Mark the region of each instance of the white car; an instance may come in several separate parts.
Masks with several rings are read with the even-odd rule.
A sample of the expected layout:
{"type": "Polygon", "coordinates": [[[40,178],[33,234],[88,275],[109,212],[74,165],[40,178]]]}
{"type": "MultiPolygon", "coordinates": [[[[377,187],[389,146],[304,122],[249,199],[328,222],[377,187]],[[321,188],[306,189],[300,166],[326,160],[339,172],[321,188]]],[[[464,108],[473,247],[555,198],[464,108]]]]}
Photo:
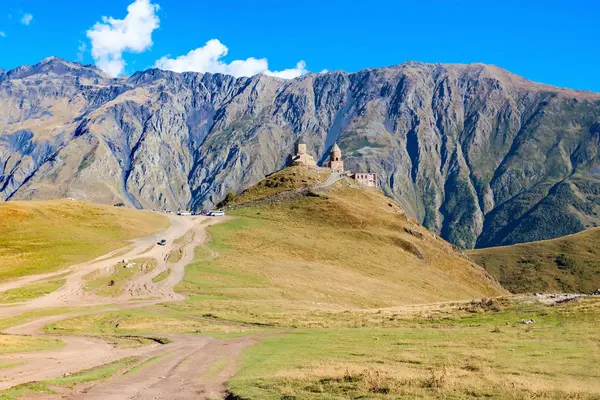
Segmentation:
{"type": "Polygon", "coordinates": [[[206,215],[211,216],[223,216],[225,215],[224,211],[211,211],[206,215]]]}

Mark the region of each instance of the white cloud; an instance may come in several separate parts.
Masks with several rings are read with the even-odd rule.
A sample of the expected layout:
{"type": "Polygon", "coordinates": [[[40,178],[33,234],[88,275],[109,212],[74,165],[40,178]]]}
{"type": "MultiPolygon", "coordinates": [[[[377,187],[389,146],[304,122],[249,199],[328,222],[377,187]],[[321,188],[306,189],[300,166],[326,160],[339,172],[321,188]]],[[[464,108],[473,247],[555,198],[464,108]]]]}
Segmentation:
{"type": "Polygon", "coordinates": [[[236,77],[245,76],[251,76],[262,73],[269,75],[287,79],[291,79],[307,73],[305,61],[298,62],[295,68],[286,69],[281,71],[270,71],[268,67],[268,60],[264,58],[259,59],[252,57],[242,60],[235,60],[229,63],[220,60],[228,54],[229,49],[217,39],[211,39],[204,46],[191,51],[188,53],[175,58],[168,56],[163,57],[156,61],[155,67],[178,72],[184,72],[188,71],[199,72],[221,73],[232,75],[236,77]]]}
{"type": "Polygon", "coordinates": [[[294,68],[286,69],[281,71],[277,71],[273,72],[268,70],[264,72],[265,74],[281,78],[288,79],[292,79],[305,74],[308,72],[306,68],[306,63],[303,61],[299,61],[294,68]]]}
{"type": "Polygon", "coordinates": [[[110,17],[102,17],[102,21],[97,23],[87,31],[87,35],[91,42],[91,53],[98,67],[112,76],[117,76],[123,73],[126,64],[122,56],[124,52],[140,53],[152,47],[152,32],[159,27],[160,20],[156,14],[159,9],[159,4],[153,4],[148,0],[136,0],[127,7],[127,16],[121,20],[110,17]]]}
{"type": "Polygon", "coordinates": [[[6,35],[4,31],[0,31],[0,37],[4,37],[2,38],[6,37],[6,35]]]}
{"type": "Polygon", "coordinates": [[[33,18],[33,15],[28,13],[25,13],[21,19],[21,23],[27,26],[30,25],[31,22],[33,18]]]}

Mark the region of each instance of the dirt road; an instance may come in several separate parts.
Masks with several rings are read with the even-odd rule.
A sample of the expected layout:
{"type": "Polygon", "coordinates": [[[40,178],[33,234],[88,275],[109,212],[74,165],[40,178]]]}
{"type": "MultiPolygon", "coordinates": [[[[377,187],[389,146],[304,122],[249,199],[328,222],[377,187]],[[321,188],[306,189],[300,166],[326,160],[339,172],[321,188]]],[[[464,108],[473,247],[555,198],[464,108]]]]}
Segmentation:
{"type": "MultiPolygon", "coordinates": [[[[224,398],[225,384],[235,371],[235,361],[244,348],[256,342],[259,337],[251,336],[226,340],[190,335],[159,335],[170,340],[169,344],[154,343],[134,348],[121,348],[98,337],[67,335],[56,336],[43,333],[42,329],[47,325],[61,320],[78,316],[116,310],[144,307],[163,302],[184,300],[183,296],[175,292],[174,288],[183,278],[186,266],[194,260],[194,248],[205,243],[207,238],[205,226],[225,220],[205,217],[173,217],[168,231],[136,240],[125,251],[121,249],[91,261],[55,273],[27,277],[0,285],[0,292],[59,275],[67,281],[59,290],[29,302],[0,308],[0,318],[18,316],[29,311],[62,306],[84,307],[106,305],[106,308],[93,308],[76,313],[34,318],[25,323],[5,330],[5,334],[59,337],[66,345],[58,349],[0,355],[0,364],[15,366],[3,369],[0,378],[0,390],[27,382],[53,379],[131,356],[140,357],[140,368],[126,374],[117,374],[106,382],[78,386],[74,391],[44,398],[95,399],[159,399],[224,398]],[[103,297],[85,289],[87,282],[85,277],[92,273],[101,275],[110,273],[118,261],[152,257],[158,263],[151,273],[135,275],[124,287],[122,294],[116,297],[103,297]],[[182,257],[176,262],[166,261],[172,251],[179,251],[182,257]],[[155,283],[152,278],[170,269],[167,278],[155,283]],[[164,246],[155,245],[161,238],[168,243],[164,246]]],[[[219,255],[211,250],[211,258],[219,255]]]]}

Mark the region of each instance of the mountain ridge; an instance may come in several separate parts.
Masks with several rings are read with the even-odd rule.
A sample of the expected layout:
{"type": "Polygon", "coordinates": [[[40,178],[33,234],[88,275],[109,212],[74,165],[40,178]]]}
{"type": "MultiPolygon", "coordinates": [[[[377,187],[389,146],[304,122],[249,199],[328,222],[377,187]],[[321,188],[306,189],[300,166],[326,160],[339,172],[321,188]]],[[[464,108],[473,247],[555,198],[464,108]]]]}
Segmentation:
{"type": "Polygon", "coordinates": [[[33,66],[16,68],[0,75],[0,196],[3,200],[66,197],[109,203],[122,202],[142,208],[195,208],[218,203],[230,191],[238,192],[282,167],[296,140],[301,136],[317,159],[322,159],[334,141],[338,141],[349,169],[377,171],[383,191],[427,227],[462,248],[482,247],[557,237],[599,223],[598,143],[600,136],[600,94],[556,87],[532,82],[500,68],[481,64],[428,64],[413,62],[350,73],[337,71],[307,75],[291,80],[262,75],[238,78],[221,74],[180,73],[151,69],[113,80],[95,68],[51,57],[33,66]]]}
{"type": "Polygon", "coordinates": [[[136,71],[129,75],[124,75],[117,77],[112,77],[104,72],[94,64],[84,64],[76,61],[72,61],[56,56],[49,56],[37,63],[32,65],[25,64],[14,68],[6,69],[0,68],[0,74],[16,73],[20,71],[33,69],[39,71],[39,67],[54,63],[76,66],[82,69],[88,69],[93,70],[106,79],[115,81],[128,80],[138,75],[142,75],[151,71],[159,71],[175,75],[182,75],[191,74],[203,76],[204,75],[214,75],[229,76],[235,79],[248,79],[259,76],[267,77],[274,80],[283,81],[292,81],[309,76],[316,76],[326,74],[343,74],[350,75],[363,73],[376,70],[393,69],[399,69],[409,66],[419,66],[455,68],[462,68],[469,67],[474,69],[478,67],[483,69],[487,68],[521,82],[547,89],[582,95],[587,95],[600,98],[600,92],[584,89],[577,89],[539,82],[523,77],[497,65],[479,62],[465,63],[455,63],[425,62],[413,60],[408,60],[401,63],[382,67],[370,67],[361,69],[356,71],[334,70],[328,70],[325,72],[316,72],[310,71],[296,78],[289,79],[263,74],[259,74],[248,77],[235,77],[232,75],[222,73],[200,72],[189,71],[181,72],[159,69],[161,68],[153,67],[136,71]]]}

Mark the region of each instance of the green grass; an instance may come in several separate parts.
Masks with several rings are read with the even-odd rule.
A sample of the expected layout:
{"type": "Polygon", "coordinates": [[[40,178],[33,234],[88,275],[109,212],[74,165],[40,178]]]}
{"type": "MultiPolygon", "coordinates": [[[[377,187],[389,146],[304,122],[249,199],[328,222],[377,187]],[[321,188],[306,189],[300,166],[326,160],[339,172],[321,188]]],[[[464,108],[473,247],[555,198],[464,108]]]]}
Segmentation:
{"type": "Polygon", "coordinates": [[[198,261],[199,260],[206,260],[210,258],[212,258],[213,254],[212,253],[206,246],[202,245],[200,246],[196,246],[194,250],[194,260],[198,261]]]}
{"type": "Polygon", "coordinates": [[[396,398],[531,398],[572,398],[593,399],[600,395],[600,334],[597,329],[597,317],[600,310],[600,299],[587,299],[579,303],[574,303],[552,308],[525,304],[512,306],[500,311],[461,312],[449,314],[441,318],[412,318],[396,321],[396,327],[378,327],[301,329],[267,339],[246,350],[241,360],[239,373],[228,384],[233,394],[245,399],[271,399],[290,398],[299,399],[396,398]],[[533,318],[537,322],[532,325],[519,324],[520,318],[533,318]]]}
{"type": "Polygon", "coordinates": [[[178,262],[182,259],[184,251],[182,247],[180,247],[173,250],[168,254],[167,258],[167,262],[173,264],[178,262]]]}
{"type": "Polygon", "coordinates": [[[202,377],[209,380],[213,380],[218,377],[218,376],[227,366],[229,362],[227,359],[223,359],[215,362],[208,367],[202,374],[202,377]]]}
{"type": "Polygon", "coordinates": [[[139,361],[139,357],[129,357],[105,365],[90,369],[81,371],[66,377],[39,382],[32,382],[19,385],[7,390],[0,391],[0,400],[8,400],[17,399],[31,393],[56,394],[56,391],[52,388],[59,387],[72,388],[78,384],[96,381],[105,380],[119,371],[127,368],[139,361]]]}
{"type": "Polygon", "coordinates": [[[25,363],[23,362],[9,362],[11,363],[6,363],[0,364],[0,370],[2,369],[6,369],[22,365],[25,363]]]}
{"type": "Polygon", "coordinates": [[[557,239],[508,246],[473,250],[467,253],[474,261],[485,268],[505,287],[515,293],[532,292],[579,292],[588,293],[600,288],[600,227],[557,239]]]}
{"type": "Polygon", "coordinates": [[[153,310],[141,309],[131,309],[133,310],[114,311],[81,316],[63,320],[44,327],[46,332],[56,334],[82,334],[105,335],[125,334],[142,335],[151,335],[159,333],[185,333],[202,335],[206,336],[248,334],[252,333],[257,330],[244,326],[239,326],[222,323],[221,321],[208,318],[187,318],[183,315],[157,313],[153,310]]]}
{"type": "Polygon", "coordinates": [[[140,371],[145,367],[157,361],[169,353],[165,353],[151,358],[143,362],[128,370],[124,375],[127,375],[136,373],[140,371]]]}
{"type": "Polygon", "coordinates": [[[166,217],[158,214],[90,204],[75,201],[59,200],[60,201],[0,202],[0,280],[14,278],[26,275],[50,272],[95,258],[126,245],[128,240],[164,230],[170,225],[166,217]]]}
{"type": "Polygon", "coordinates": [[[171,270],[169,267],[167,270],[163,271],[151,279],[154,284],[162,281],[166,279],[171,274],[171,270]]]}
{"type": "Polygon", "coordinates": [[[63,286],[66,281],[65,279],[57,279],[33,284],[13,289],[0,293],[0,303],[4,303],[21,302],[31,300],[49,294],[63,286]]]}
{"type": "Polygon", "coordinates": [[[66,307],[46,308],[42,308],[26,312],[20,315],[6,318],[0,319],[0,331],[14,326],[18,326],[39,318],[50,316],[75,313],[92,310],[101,310],[105,308],[111,307],[111,305],[97,305],[99,306],[81,307],[66,307]]]}

